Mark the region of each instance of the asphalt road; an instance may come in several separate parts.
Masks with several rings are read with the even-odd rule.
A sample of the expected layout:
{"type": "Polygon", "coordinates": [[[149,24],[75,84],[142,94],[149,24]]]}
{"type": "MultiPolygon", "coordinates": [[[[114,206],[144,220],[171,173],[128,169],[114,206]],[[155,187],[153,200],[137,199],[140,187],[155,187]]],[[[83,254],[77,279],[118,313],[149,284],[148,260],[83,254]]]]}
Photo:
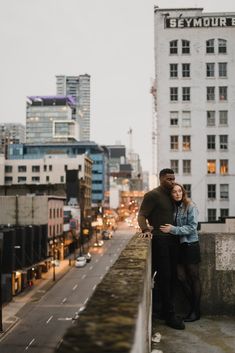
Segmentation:
{"type": "Polygon", "coordinates": [[[52,353],[60,343],[66,330],[76,319],[79,320],[79,311],[83,310],[90,297],[93,293],[97,285],[116,260],[123,249],[134,234],[133,230],[126,227],[118,229],[111,240],[104,241],[104,246],[99,248],[91,248],[92,261],[82,268],[73,268],[62,278],[47,292],[42,294],[32,302],[26,304],[18,314],[20,318],[19,322],[6,335],[0,343],[0,353],[21,353],[26,351],[36,353],[52,353]]]}

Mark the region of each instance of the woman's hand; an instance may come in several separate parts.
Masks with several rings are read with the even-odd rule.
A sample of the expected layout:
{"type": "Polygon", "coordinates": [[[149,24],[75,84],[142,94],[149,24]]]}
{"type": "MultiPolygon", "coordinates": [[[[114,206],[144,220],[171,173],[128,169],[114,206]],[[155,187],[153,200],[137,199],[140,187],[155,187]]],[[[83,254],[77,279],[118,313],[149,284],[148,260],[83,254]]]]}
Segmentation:
{"type": "Polygon", "coordinates": [[[172,229],[172,225],[170,224],[164,224],[166,225],[162,225],[161,224],[160,229],[163,233],[170,233],[171,229],[172,229]]]}

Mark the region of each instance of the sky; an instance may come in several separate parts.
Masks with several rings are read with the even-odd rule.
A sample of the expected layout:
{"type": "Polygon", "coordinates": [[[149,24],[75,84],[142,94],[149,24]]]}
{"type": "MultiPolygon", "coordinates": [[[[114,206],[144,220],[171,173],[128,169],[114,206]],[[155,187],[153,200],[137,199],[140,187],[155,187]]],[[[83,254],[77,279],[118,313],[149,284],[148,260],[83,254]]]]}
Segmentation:
{"type": "Polygon", "coordinates": [[[153,103],[150,89],[154,75],[154,4],[162,8],[193,7],[203,7],[205,12],[223,12],[230,11],[235,12],[235,5],[233,0],[215,1],[211,0],[71,0],[0,0],[0,41],[1,45],[0,68],[0,123],[13,122],[25,124],[25,116],[26,96],[31,95],[51,95],[56,94],[56,75],[78,75],[88,73],[91,77],[91,140],[101,145],[106,144],[124,144],[128,148],[139,154],[143,169],[151,173],[152,165],[152,133],[153,103]]]}

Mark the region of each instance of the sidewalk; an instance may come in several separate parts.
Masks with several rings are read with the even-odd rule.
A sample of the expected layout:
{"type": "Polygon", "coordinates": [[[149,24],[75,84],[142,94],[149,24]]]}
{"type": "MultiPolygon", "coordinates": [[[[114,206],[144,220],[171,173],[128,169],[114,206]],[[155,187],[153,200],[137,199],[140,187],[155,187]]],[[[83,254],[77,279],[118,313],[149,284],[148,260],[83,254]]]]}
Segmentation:
{"type": "Polygon", "coordinates": [[[25,290],[17,296],[13,297],[12,301],[7,304],[3,305],[2,312],[3,332],[0,332],[0,339],[17,323],[19,319],[17,315],[18,311],[25,305],[30,302],[34,301],[38,301],[45,293],[73,267],[74,263],[74,253],[69,258],[60,261],[60,265],[57,267],[55,267],[55,281],[53,281],[53,268],[52,266],[48,272],[42,274],[42,278],[35,281],[34,286],[25,290]]]}

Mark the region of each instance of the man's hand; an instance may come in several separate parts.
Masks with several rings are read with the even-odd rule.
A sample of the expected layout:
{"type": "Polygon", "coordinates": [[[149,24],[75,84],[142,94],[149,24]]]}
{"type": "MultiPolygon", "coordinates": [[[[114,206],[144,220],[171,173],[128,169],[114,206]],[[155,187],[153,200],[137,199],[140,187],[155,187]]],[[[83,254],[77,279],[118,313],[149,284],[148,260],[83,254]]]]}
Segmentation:
{"type": "Polygon", "coordinates": [[[144,239],[144,238],[151,239],[152,239],[152,233],[148,230],[146,231],[142,232],[144,231],[142,231],[138,233],[138,237],[144,239]]]}

